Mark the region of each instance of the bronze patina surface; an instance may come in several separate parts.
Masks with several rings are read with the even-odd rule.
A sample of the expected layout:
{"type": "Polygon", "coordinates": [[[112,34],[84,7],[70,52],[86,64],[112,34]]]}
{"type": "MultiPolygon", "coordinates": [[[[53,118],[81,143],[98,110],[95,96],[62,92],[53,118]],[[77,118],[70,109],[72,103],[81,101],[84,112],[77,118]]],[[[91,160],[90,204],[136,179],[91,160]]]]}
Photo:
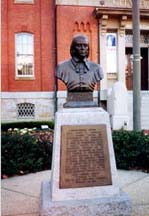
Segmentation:
{"type": "Polygon", "coordinates": [[[94,92],[83,92],[79,91],[81,92],[68,92],[68,101],[92,101],[93,93],[94,92]]]}
{"type": "Polygon", "coordinates": [[[64,82],[67,88],[68,92],[67,103],[63,106],[66,107],[94,107],[95,105],[96,104],[90,102],[93,101],[93,95],[90,93],[93,92],[96,85],[99,81],[103,79],[103,72],[102,67],[98,64],[89,60],[88,61],[89,51],[89,43],[88,38],[84,35],[78,35],[73,38],[72,41],[70,48],[70,53],[72,58],[63,62],[59,64],[58,65],[56,71],[56,77],[64,82]],[[85,98],[79,97],[74,96],[70,97],[70,91],[72,94],[75,93],[80,94],[80,92],[86,92],[85,97],[85,98]],[[74,100],[70,102],[70,101],[72,97],[77,99],[76,103],[74,103],[74,100]],[[90,100],[89,104],[86,99],[87,94],[89,94],[89,102],[90,100]],[[78,104],[79,101],[83,101],[83,103],[78,104]]]}
{"type": "Polygon", "coordinates": [[[96,84],[99,81],[103,78],[103,74],[102,67],[98,64],[94,62],[92,62],[88,60],[89,52],[89,42],[87,36],[83,35],[78,35],[73,38],[72,41],[70,48],[70,53],[72,57],[70,60],[67,60],[61,63],[57,66],[56,75],[59,79],[63,81],[67,87],[68,91],[78,92],[83,91],[93,91],[96,84]]]}
{"type": "Polygon", "coordinates": [[[93,101],[93,92],[85,92],[81,91],[83,92],[79,91],[81,92],[68,92],[67,102],[62,106],[65,108],[71,108],[75,107],[73,108],[88,107],[97,107],[97,103],[93,101]]]}
{"type": "Polygon", "coordinates": [[[111,180],[111,176],[109,156],[107,137],[106,129],[106,125],[86,125],[72,126],[68,125],[62,126],[61,130],[61,146],[60,169],[60,188],[73,188],[86,187],[99,186],[110,185],[112,184],[111,180]]]}

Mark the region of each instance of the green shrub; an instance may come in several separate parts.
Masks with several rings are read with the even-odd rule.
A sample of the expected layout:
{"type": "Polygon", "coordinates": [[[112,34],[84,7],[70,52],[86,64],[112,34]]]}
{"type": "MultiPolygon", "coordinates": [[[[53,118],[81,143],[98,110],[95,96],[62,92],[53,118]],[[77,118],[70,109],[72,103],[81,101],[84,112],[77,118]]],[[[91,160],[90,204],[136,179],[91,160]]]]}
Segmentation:
{"type": "Polygon", "coordinates": [[[10,128],[14,129],[15,128],[23,129],[24,128],[33,128],[35,127],[39,129],[41,128],[41,125],[48,125],[49,127],[49,128],[53,129],[54,127],[54,121],[32,121],[30,122],[14,122],[6,123],[2,123],[1,128],[2,131],[6,131],[10,128]]]}
{"type": "MultiPolygon", "coordinates": [[[[24,174],[49,169],[51,168],[52,154],[53,132],[52,130],[13,130],[11,131],[2,131],[2,141],[1,150],[2,154],[1,158],[2,164],[2,176],[5,175],[11,176],[17,174],[24,174]]],[[[144,135],[143,131],[139,132],[133,131],[127,131],[122,130],[118,131],[113,131],[113,141],[116,159],[117,168],[124,169],[136,169],[149,170],[149,135],[144,135]]]]}
{"type": "Polygon", "coordinates": [[[113,135],[112,133],[114,147],[116,159],[117,168],[124,169],[142,169],[149,170],[149,135],[144,135],[143,131],[139,132],[135,131],[129,131],[122,130],[118,131],[113,131],[113,135]]]}
{"type": "Polygon", "coordinates": [[[52,148],[52,134],[54,134],[50,131],[34,131],[30,133],[28,132],[24,134],[23,134],[19,131],[15,132],[15,131],[11,132],[2,132],[2,141],[1,150],[2,172],[2,176],[5,175],[11,176],[17,174],[24,174],[32,172],[35,172],[51,168],[52,148]]]}

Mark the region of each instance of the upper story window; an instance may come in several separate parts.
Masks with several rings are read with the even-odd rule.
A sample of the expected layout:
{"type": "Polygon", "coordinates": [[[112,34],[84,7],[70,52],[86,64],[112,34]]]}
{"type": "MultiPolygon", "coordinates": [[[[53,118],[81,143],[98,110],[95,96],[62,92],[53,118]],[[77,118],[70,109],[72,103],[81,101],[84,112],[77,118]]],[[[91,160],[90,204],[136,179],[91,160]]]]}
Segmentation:
{"type": "Polygon", "coordinates": [[[23,4],[28,3],[26,4],[30,3],[28,4],[33,3],[34,3],[34,0],[16,0],[13,2],[18,3],[25,3],[23,4]]]}
{"type": "Polygon", "coordinates": [[[15,36],[16,55],[16,77],[33,77],[34,75],[34,38],[33,34],[27,33],[17,33],[15,36]]]}

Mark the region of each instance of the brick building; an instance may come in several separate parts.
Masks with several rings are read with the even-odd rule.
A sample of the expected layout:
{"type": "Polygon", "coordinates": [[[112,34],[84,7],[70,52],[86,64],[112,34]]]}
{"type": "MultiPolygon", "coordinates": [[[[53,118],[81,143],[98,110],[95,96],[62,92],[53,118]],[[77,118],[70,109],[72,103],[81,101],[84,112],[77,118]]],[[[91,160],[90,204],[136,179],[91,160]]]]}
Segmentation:
{"type": "MultiPolygon", "coordinates": [[[[59,80],[58,86],[54,76],[57,63],[66,59],[70,58],[69,49],[71,40],[74,35],[80,33],[86,34],[89,38],[90,44],[90,59],[101,64],[105,73],[105,77],[100,86],[101,91],[100,95],[102,103],[106,108],[107,98],[107,92],[117,80],[126,84],[128,90],[129,98],[130,128],[132,127],[132,77],[133,73],[132,62],[132,4],[130,0],[85,0],[54,0],[2,0],[2,95],[2,121],[46,120],[53,119],[55,109],[61,107],[66,98],[66,93],[64,85],[59,80]]],[[[141,39],[140,43],[142,60],[141,61],[141,69],[142,106],[141,110],[142,114],[142,128],[149,128],[149,114],[148,110],[149,102],[149,25],[149,4],[148,0],[140,0],[140,20],[141,39]]],[[[97,98],[97,90],[93,95],[97,98]]]]}

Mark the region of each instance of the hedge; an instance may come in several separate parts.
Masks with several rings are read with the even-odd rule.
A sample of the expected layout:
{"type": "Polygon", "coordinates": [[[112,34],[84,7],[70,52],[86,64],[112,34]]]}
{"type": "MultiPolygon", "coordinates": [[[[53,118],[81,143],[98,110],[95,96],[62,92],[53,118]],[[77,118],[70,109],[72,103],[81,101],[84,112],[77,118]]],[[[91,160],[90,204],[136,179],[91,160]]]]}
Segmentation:
{"type": "MultiPolygon", "coordinates": [[[[52,155],[53,137],[53,130],[32,130],[30,129],[27,131],[15,129],[16,130],[2,131],[1,159],[2,163],[2,176],[6,175],[9,176],[34,172],[49,169],[51,168],[52,155]]],[[[119,131],[113,131],[112,135],[113,139],[114,148],[116,159],[117,168],[122,169],[140,169],[145,171],[149,171],[149,135],[144,135],[143,131],[139,132],[133,131],[127,131],[121,130],[119,131]]]]}
{"type": "Polygon", "coordinates": [[[146,171],[146,172],[149,171],[149,135],[145,135],[143,131],[140,132],[136,131],[129,131],[122,130],[118,131],[114,131],[112,135],[113,139],[114,148],[116,159],[117,168],[124,169],[140,169],[146,171]]]}
{"type": "Polygon", "coordinates": [[[1,173],[3,178],[4,175],[9,176],[23,174],[45,170],[51,168],[52,154],[52,142],[53,132],[49,130],[27,132],[23,133],[23,129],[22,131],[16,131],[2,132],[1,158],[2,164],[1,168],[2,166],[1,173]]]}

